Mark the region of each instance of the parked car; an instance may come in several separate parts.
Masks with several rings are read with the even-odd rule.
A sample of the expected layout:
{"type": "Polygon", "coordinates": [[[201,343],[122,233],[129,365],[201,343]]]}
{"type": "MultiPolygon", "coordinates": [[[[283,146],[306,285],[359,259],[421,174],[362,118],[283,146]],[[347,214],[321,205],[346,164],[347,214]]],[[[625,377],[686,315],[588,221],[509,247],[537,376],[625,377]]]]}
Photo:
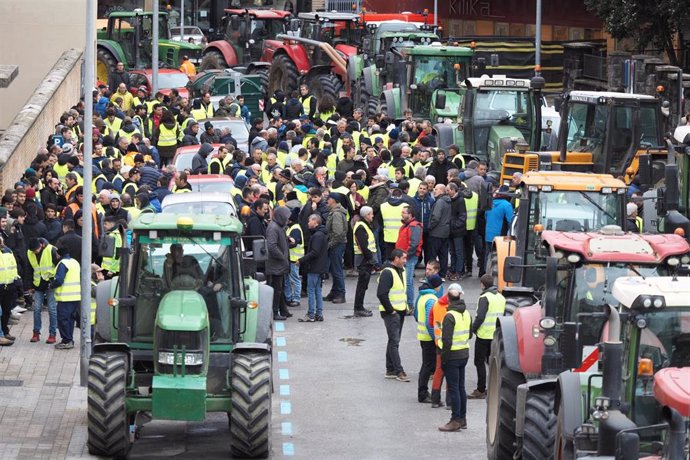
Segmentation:
{"type": "MultiPolygon", "coordinates": [[[[182,71],[175,69],[159,69],[158,78],[158,89],[164,94],[168,95],[174,87],[181,97],[189,97],[189,91],[186,86],[189,82],[189,77],[182,71]]],[[[136,91],[140,86],[145,86],[150,95],[153,87],[152,80],[152,69],[142,69],[140,70],[134,70],[130,71],[131,90],[134,95],[136,91]]]]}
{"type": "MultiPolygon", "coordinates": [[[[230,193],[230,192],[234,186],[234,181],[230,176],[219,174],[205,174],[201,175],[188,175],[188,182],[191,186],[193,192],[215,192],[230,193]]],[[[174,181],[171,181],[169,187],[170,191],[174,189],[174,181]]]]}
{"type": "Polygon", "coordinates": [[[227,215],[236,216],[237,214],[234,198],[231,193],[213,192],[192,192],[188,193],[170,194],[164,198],[161,207],[163,213],[188,214],[198,214],[227,215]]]}
{"type": "MultiPolygon", "coordinates": [[[[186,169],[191,169],[192,161],[194,156],[198,151],[201,145],[193,145],[189,146],[184,146],[177,149],[174,157],[172,163],[175,167],[177,171],[183,171],[186,169]]],[[[219,148],[225,144],[212,144],[214,150],[209,155],[209,159],[218,152],[219,148]]]]}
{"type": "Polygon", "coordinates": [[[244,120],[240,118],[226,117],[206,119],[201,123],[202,127],[197,135],[199,139],[203,131],[203,123],[210,121],[215,129],[221,130],[226,127],[230,128],[233,137],[237,142],[237,148],[248,154],[248,147],[249,130],[244,120]]]}
{"type": "Polygon", "coordinates": [[[203,32],[199,27],[193,26],[184,26],[184,34],[181,33],[181,27],[170,27],[171,35],[171,39],[174,41],[182,41],[198,45],[207,45],[207,39],[203,32]]]}

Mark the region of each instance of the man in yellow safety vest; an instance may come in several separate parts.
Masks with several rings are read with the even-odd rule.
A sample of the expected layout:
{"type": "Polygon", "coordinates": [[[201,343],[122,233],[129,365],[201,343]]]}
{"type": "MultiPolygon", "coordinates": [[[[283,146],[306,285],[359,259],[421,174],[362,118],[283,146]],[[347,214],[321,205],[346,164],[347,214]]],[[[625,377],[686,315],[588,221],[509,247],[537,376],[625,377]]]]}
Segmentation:
{"type": "Polygon", "coordinates": [[[429,315],[434,305],[438,299],[439,292],[443,285],[442,277],[436,274],[423,281],[419,288],[419,293],[415,305],[415,317],[417,321],[417,339],[419,340],[422,352],[422,364],[419,372],[418,387],[418,402],[423,403],[431,403],[431,400],[428,388],[428,383],[435,370],[436,362],[436,346],[434,342],[434,335],[433,328],[429,323],[429,315]]]}
{"type": "Polygon", "coordinates": [[[14,255],[10,249],[6,247],[1,236],[0,239],[0,309],[2,313],[0,320],[0,346],[12,346],[17,338],[10,334],[9,325],[12,309],[15,308],[18,295],[23,295],[22,283],[17,270],[17,263],[14,255]]]}
{"type": "Polygon", "coordinates": [[[304,237],[302,229],[298,222],[298,218],[301,208],[297,207],[291,210],[291,214],[288,222],[288,226],[286,231],[288,239],[290,270],[285,279],[285,286],[284,291],[286,302],[289,307],[296,307],[300,306],[301,287],[302,285],[297,261],[304,256],[305,252],[304,237]]]}
{"type": "Polygon", "coordinates": [[[56,344],[54,348],[62,350],[74,348],[73,334],[75,323],[75,318],[76,312],[80,307],[81,294],[80,285],[80,267],[79,262],[70,257],[68,246],[63,246],[58,249],[58,254],[61,258],[57,265],[55,273],[55,278],[50,282],[50,287],[55,290],[55,300],[57,301],[58,323],[58,328],[60,332],[61,342],[56,344]]]}
{"type": "Polygon", "coordinates": [[[399,353],[399,344],[407,308],[407,303],[405,277],[405,263],[408,255],[400,249],[393,249],[388,262],[382,271],[379,277],[377,292],[377,297],[380,303],[379,310],[385,325],[388,338],[386,354],[386,370],[385,379],[395,379],[402,382],[409,382],[410,380],[403,368],[399,353]]]}
{"type": "Polygon", "coordinates": [[[53,278],[55,274],[57,257],[57,249],[46,240],[42,238],[31,238],[28,244],[27,257],[33,273],[33,284],[32,284],[34,303],[34,320],[33,335],[30,341],[34,343],[40,341],[41,323],[41,313],[44,301],[45,300],[48,306],[49,316],[49,337],[45,343],[52,344],[56,343],[57,321],[57,307],[53,288],[50,287],[50,282],[53,278]]]}

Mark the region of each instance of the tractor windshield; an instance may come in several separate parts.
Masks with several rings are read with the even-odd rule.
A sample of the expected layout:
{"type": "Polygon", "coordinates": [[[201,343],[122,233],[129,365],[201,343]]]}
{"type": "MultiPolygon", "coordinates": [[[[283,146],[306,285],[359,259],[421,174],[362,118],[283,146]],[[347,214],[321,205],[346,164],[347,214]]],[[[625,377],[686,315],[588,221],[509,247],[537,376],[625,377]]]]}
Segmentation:
{"type": "Polygon", "coordinates": [[[474,109],[474,120],[483,121],[489,120],[493,122],[501,122],[522,127],[531,125],[532,115],[532,104],[530,100],[530,92],[526,90],[503,90],[487,89],[483,88],[477,94],[474,109]]]}
{"type": "Polygon", "coordinates": [[[157,308],[165,295],[171,291],[188,290],[197,292],[204,298],[208,311],[212,341],[230,340],[231,334],[229,298],[233,295],[239,295],[233,271],[238,267],[235,251],[228,241],[208,241],[202,238],[160,238],[154,241],[142,236],[134,256],[135,277],[133,284],[136,300],[133,337],[135,341],[151,341],[153,337],[154,325],[157,308]]]}
{"type": "Polygon", "coordinates": [[[625,218],[622,214],[624,194],[575,191],[553,191],[549,192],[542,191],[531,194],[530,213],[530,227],[538,223],[544,225],[544,230],[567,231],[596,231],[607,225],[617,225],[623,228],[625,218]]]}
{"type": "Polygon", "coordinates": [[[414,67],[413,82],[419,86],[424,85],[432,90],[442,88],[458,88],[458,81],[463,81],[467,75],[465,74],[466,68],[465,63],[461,63],[459,58],[455,57],[430,56],[418,55],[414,57],[414,67]],[[454,68],[455,64],[460,64],[460,72],[456,77],[456,72],[454,68]]]}

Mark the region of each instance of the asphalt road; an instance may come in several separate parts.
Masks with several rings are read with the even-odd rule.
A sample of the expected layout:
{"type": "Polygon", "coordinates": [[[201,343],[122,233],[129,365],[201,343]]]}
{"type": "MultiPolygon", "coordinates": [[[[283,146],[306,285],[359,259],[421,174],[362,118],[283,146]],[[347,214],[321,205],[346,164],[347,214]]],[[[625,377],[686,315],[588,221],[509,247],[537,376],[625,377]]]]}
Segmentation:
{"type": "MultiPolygon", "coordinates": [[[[414,318],[406,317],[401,344],[401,356],[404,368],[412,381],[407,383],[384,379],[386,336],[383,322],[377,312],[370,318],[352,318],[352,307],[356,278],[346,278],[347,303],[336,305],[324,302],[325,322],[299,323],[296,319],[306,312],[306,299],[302,299],[302,306],[290,309],[295,316],[276,328],[274,363],[275,392],[273,397],[272,458],[346,459],[389,459],[447,458],[478,459],[486,458],[485,443],[485,400],[469,400],[467,413],[468,429],[453,433],[441,433],[437,428],[449,420],[451,411],[416,402],[417,380],[421,357],[414,318]]],[[[223,414],[213,414],[202,423],[179,423],[154,421],[144,425],[140,438],[134,445],[129,458],[230,458],[227,417],[223,414]]],[[[469,311],[474,314],[480,284],[476,276],[462,282],[469,311]]],[[[471,357],[466,374],[466,388],[469,394],[476,386],[476,373],[471,357]]],[[[376,309],[376,277],[372,277],[366,300],[367,308],[376,309]]],[[[324,281],[324,295],[330,288],[330,281],[324,281]]],[[[417,270],[418,278],[424,272],[417,270]]]]}

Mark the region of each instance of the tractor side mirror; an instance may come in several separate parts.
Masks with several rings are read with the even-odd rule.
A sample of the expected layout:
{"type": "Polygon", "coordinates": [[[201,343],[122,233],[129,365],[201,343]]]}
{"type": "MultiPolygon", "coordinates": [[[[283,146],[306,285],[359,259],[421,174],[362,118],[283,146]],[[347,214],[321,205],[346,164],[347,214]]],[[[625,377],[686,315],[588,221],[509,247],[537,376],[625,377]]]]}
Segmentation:
{"type": "Polygon", "coordinates": [[[558,96],[554,98],[554,107],[555,111],[560,113],[560,112],[562,105],[563,100],[562,97],[558,96]]]}
{"type": "Polygon", "coordinates": [[[380,54],[377,54],[375,57],[375,63],[376,67],[380,69],[384,67],[385,63],[385,59],[384,55],[380,54]]]}
{"type": "Polygon", "coordinates": [[[435,108],[438,109],[445,109],[446,105],[446,96],[445,92],[439,92],[436,94],[435,103],[435,108]]]}
{"type": "Polygon", "coordinates": [[[503,277],[505,282],[513,283],[517,283],[521,281],[521,269],[522,261],[520,257],[514,256],[509,256],[504,259],[504,264],[503,277]]]}
{"type": "Polygon", "coordinates": [[[267,244],[265,239],[257,239],[253,240],[252,244],[253,260],[256,262],[260,262],[268,260],[267,244]]]}
{"type": "Polygon", "coordinates": [[[115,253],[115,238],[111,236],[105,235],[100,240],[98,244],[98,253],[100,257],[113,257],[115,253]]]}
{"type": "Polygon", "coordinates": [[[371,44],[371,42],[369,38],[364,38],[362,41],[362,49],[365,50],[369,51],[371,44]]]}
{"type": "Polygon", "coordinates": [[[246,307],[248,302],[244,299],[238,297],[234,297],[230,299],[230,307],[233,309],[241,309],[246,307]]]}
{"type": "Polygon", "coordinates": [[[617,436],[618,439],[615,458],[623,460],[639,457],[640,447],[640,439],[637,433],[629,432],[631,433],[619,433],[617,436]]]}

